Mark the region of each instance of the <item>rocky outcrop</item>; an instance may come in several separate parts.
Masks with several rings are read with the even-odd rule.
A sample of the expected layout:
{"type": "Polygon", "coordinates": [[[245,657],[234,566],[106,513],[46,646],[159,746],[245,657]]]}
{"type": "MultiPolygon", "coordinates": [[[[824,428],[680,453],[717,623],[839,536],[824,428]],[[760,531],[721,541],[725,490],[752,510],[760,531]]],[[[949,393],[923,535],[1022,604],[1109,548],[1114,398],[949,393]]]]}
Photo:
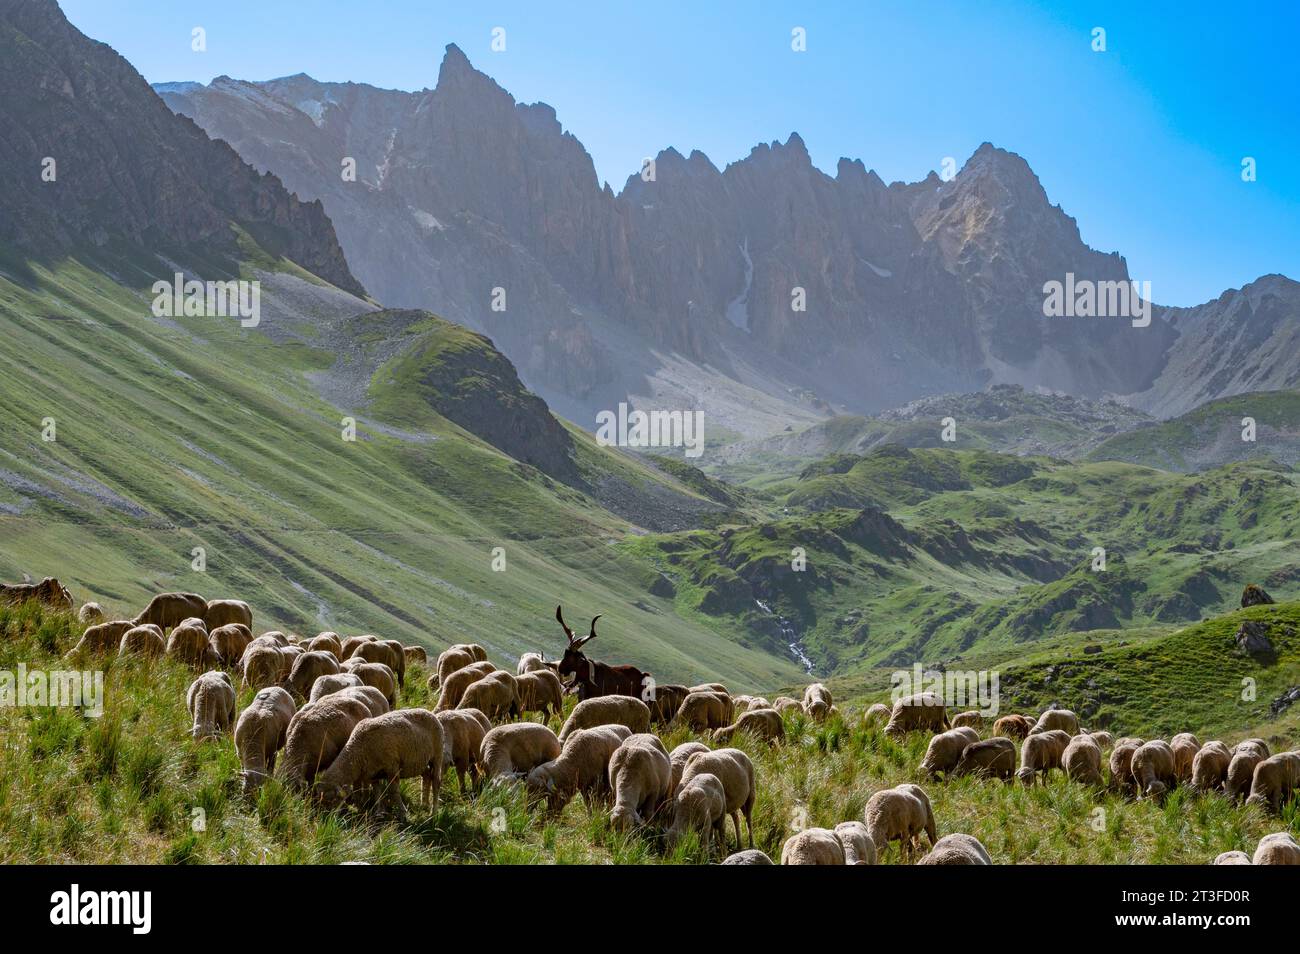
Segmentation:
{"type": "Polygon", "coordinates": [[[1252,583],[1247,585],[1243,591],[1241,599],[1241,607],[1245,608],[1258,605],[1273,604],[1275,602],[1272,598],[1262,587],[1252,583]]]}
{"type": "Polygon", "coordinates": [[[1248,620],[1241,624],[1234,636],[1234,640],[1237,648],[1240,652],[1257,657],[1268,656],[1274,653],[1274,647],[1268,635],[1268,628],[1266,624],[1260,621],[1248,620]]]}
{"type": "Polygon", "coordinates": [[[131,65],[107,46],[88,39],[69,24],[54,0],[0,0],[0,197],[0,242],[37,256],[124,240],[159,252],[202,246],[205,252],[238,253],[238,237],[231,224],[244,228],[266,251],[286,257],[346,291],[361,295],[365,292],[349,270],[328,217],[319,201],[303,202],[288,192],[274,175],[257,173],[225,142],[215,141],[190,120],[173,114],[131,65]]]}

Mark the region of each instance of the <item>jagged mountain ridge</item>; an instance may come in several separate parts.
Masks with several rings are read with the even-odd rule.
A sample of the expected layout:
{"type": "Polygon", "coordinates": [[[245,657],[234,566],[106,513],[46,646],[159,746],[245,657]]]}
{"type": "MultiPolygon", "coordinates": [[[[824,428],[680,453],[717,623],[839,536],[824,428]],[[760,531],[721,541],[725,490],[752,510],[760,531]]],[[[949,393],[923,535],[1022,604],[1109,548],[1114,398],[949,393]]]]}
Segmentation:
{"type": "MultiPolygon", "coordinates": [[[[886,184],[859,161],[843,159],[832,177],[815,168],[799,135],[761,146],[720,171],[703,153],[665,150],[656,157],[653,182],[632,174],[619,192],[600,184],[589,155],[547,104],[519,104],[453,45],[446,52],[435,89],[409,93],[317,81],[302,75],[253,84],[221,76],[210,84],[160,84],[166,103],[232,145],[256,167],[274,171],[300,194],[321,198],[334,220],[353,268],[386,305],[429,308],[490,335],[517,364],[526,382],[575,419],[629,395],[651,403],[699,395],[660,387],[664,353],[677,354],[817,416],[835,408],[865,414],[931,394],[973,391],[1001,381],[1085,396],[1140,395],[1166,413],[1178,413],[1193,396],[1164,397],[1157,379],[1179,355],[1181,311],[1161,308],[1148,328],[1133,328],[1125,319],[1043,319],[1043,284],[1067,273],[1101,281],[1130,279],[1124,258],[1087,247],[1074,220],[1052,203],[1024,159],[985,143],[949,183],[932,173],[920,182],[886,184]],[[493,287],[506,288],[510,305],[504,314],[490,310],[493,287]],[[356,160],[357,182],[346,182],[339,170],[345,156],[356,160]],[[795,285],[806,289],[807,312],[790,309],[795,285]]],[[[747,429],[743,419],[735,429],[752,434],[777,431],[768,420],[747,429]]]]}
{"type": "Polygon", "coordinates": [[[132,66],[108,46],[89,39],[71,26],[54,0],[0,0],[0,157],[0,243],[29,254],[51,256],[85,245],[101,246],[120,240],[155,249],[195,247],[235,253],[237,241],[232,222],[248,230],[265,249],[284,256],[348,292],[366,294],[350,271],[332,225],[319,201],[300,202],[273,174],[256,172],[226,143],[212,140],[194,123],[171,112],[132,66]]]}

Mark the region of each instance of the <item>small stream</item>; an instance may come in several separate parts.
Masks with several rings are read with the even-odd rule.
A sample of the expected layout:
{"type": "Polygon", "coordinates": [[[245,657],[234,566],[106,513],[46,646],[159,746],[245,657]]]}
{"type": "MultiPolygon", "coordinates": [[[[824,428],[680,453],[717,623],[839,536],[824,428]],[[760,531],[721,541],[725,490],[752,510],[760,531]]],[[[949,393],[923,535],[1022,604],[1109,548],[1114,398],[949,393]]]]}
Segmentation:
{"type": "Polygon", "coordinates": [[[786,641],[790,653],[803,667],[807,674],[812,675],[814,666],[812,661],[806,654],[800,635],[788,618],[773,613],[769,606],[760,600],[755,600],[758,607],[766,614],[775,616],[783,637],[786,641]]]}

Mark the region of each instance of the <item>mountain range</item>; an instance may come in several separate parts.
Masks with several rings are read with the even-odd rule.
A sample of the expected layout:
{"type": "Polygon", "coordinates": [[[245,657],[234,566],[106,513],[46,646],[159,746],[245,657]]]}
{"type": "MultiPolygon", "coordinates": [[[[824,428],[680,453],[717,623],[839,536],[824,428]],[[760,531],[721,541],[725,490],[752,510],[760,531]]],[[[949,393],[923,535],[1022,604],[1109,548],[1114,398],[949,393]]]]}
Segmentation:
{"type": "Polygon", "coordinates": [[[293,76],[259,83],[220,77],[207,84],[157,84],[162,100],[302,196],[324,203],[352,268],[371,293],[389,305],[426,308],[490,335],[555,410],[590,428],[593,413],[627,399],[640,407],[707,408],[715,435],[761,437],[838,413],[868,414],[920,398],[1003,383],[1096,399],[1112,397],[1161,417],[1176,415],[1217,396],[1295,386],[1300,374],[1295,334],[1300,284],[1270,275],[1194,309],[1155,308],[1150,326],[1136,327],[1123,318],[1043,318],[1044,282],[1133,280],[1123,256],[1089,248],[1072,217],[1051,202],[1025,159],[986,142],[947,183],[933,172],[918,182],[886,184],[859,160],[841,159],[832,177],[815,167],[799,134],[763,145],[721,170],[704,154],[666,149],[616,191],[598,180],[591,158],[549,105],[518,103],[453,45],[447,48],[434,89],[405,92],[293,76]],[[506,310],[493,310],[494,289],[505,290],[506,310]],[[355,161],[355,182],[342,175],[347,160],[355,161]]]}

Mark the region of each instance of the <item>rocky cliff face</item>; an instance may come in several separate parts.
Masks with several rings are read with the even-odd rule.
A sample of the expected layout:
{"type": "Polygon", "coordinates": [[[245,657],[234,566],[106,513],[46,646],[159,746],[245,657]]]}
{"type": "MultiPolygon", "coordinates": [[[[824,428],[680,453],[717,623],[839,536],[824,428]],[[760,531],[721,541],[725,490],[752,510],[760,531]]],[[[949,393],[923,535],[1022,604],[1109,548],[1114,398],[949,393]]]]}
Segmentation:
{"type": "Polygon", "coordinates": [[[632,174],[617,194],[599,183],[590,157],[545,104],[520,104],[449,46],[434,90],[406,93],[292,77],[255,84],[229,80],[158,87],[165,101],[302,194],[324,202],[358,277],[386,304],[427,308],[489,334],[516,363],[524,380],[576,418],[630,394],[662,400],[667,353],[784,401],[794,394],[811,409],[869,412],[927,395],[968,391],[1001,382],[1097,397],[1151,390],[1182,340],[1167,314],[1138,329],[1123,319],[1043,318],[1043,282],[1066,278],[1127,281],[1125,260],[1087,247],[1074,220],[1052,204],[1024,159],[985,143],[950,182],[885,183],[859,161],[841,160],[833,177],[815,168],[799,135],[756,147],[749,156],[720,170],[704,154],[666,150],[656,157],[653,180],[632,174]],[[341,164],[355,159],[356,181],[341,176],[341,164]],[[494,289],[505,289],[506,309],[493,310],[494,289]],[[791,307],[801,293],[807,309],[791,307]]]}
{"type": "Polygon", "coordinates": [[[153,248],[195,246],[234,251],[236,239],[230,223],[245,227],[268,251],[281,254],[347,291],[364,295],[364,289],[351,274],[328,217],[319,201],[303,202],[285,190],[276,176],[255,171],[226,143],[212,140],[194,123],[171,112],[130,64],[107,46],[88,39],[69,24],[53,0],[0,0],[0,187],[0,241],[32,254],[53,254],[82,245],[124,240],[153,248]]]}

